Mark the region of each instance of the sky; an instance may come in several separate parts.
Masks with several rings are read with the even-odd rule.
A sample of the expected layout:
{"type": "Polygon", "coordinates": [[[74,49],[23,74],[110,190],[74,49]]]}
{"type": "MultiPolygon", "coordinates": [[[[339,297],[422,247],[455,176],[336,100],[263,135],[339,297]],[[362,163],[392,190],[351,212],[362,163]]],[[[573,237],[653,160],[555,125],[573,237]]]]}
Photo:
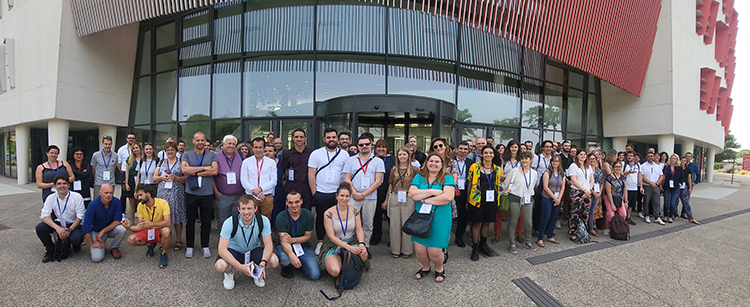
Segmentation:
{"type": "Polygon", "coordinates": [[[743,149],[750,149],[750,117],[750,87],[746,86],[750,83],[750,65],[746,65],[750,62],[750,1],[746,0],[735,1],[734,6],[738,14],[738,23],[737,44],[735,50],[735,54],[737,61],[735,72],[735,80],[731,95],[733,102],[734,110],[730,128],[731,132],[742,146],[743,149]]]}

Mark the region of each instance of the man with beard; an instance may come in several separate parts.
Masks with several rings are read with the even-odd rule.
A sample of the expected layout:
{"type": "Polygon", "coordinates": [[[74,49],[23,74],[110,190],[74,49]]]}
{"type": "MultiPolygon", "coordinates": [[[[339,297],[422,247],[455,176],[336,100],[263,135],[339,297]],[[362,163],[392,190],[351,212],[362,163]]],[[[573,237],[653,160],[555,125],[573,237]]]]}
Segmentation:
{"type": "Polygon", "coordinates": [[[156,243],[161,243],[160,254],[159,267],[164,269],[168,264],[168,258],[166,252],[170,247],[171,243],[171,221],[169,204],[163,199],[153,197],[154,191],[152,185],[139,185],[136,189],[136,197],[140,202],[137,209],[138,215],[138,219],[137,224],[132,226],[129,219],[125,219],[123,225],[127,230],[134,231],[128,238],[128,243],[132,246],[142,246],[148,244],[148,248],[146,254],[147,257],[153,257],[156,243]]]}
{"type": "Polygon", "coordinates": [[[373,221],[377,204],[377,197],[376,190],[382,184],[382,180],[385,169],[383,160],[376,158],[371,149],[374,141],[368,134],[361,134],[357,141],[357,145],[359,150],[358,155],[349,158],[345,164],[344,171],[345,181],[350,184],[353,189],[350,204],[360,210],[361,214],[362,227],[365,235],[364,242],[366,247],[370,248],[370,241],[373,231],[373,221]]]}
{"type": "Polygon", "coordinates": [[[426,161],[427,157],[425,153],[418,150],[417,143],[417,139],[414,135],[409,138],[409,144],[413,146],[415,150],[415,155],[414,153],[415,159],[421,164],[419,165],[424,165],[425,161],[426,161]]]}
{"type": "Polygon", "coordinates": [[[201,224],[200,235],[200,239],[204,257],[207,258],[211,257],[209,245],[211,222],[211,216],[213,209],[213,178],[218,172],[218,161],[216,153],[205,149],[206,141],[205,134],[201,132],[196,132],[192,139],[195,149],[187,152],[183,155],[181,163],[181,169],[184,174],[188,175],[185,192],[185,201],[187,221],[186,230],[186,249],[185,258],[192,258],[194,253],[195,229],[195,222],[199,215],[200,210],[200,220],[201,224]]]}
{"type": "MultiPolygon", "coordinates": [[[[306,133],[304,129],[299,128],[293,131],[292,138],[294,143],[294,147],[283,152],[281,163],[283,169],[284,189],[287,193],[290,191],[296,191],[301,195],[302,201],[302,207],[311,211],[312,205],[312,194],[309,183],[307,173],[307,165],[313,150],[306,146],[306,133]]],[[[281,212],[285,208],[280,208],[281,212]]]]}
{"type": "Polygon", "coordinates": [[[340,148],[351,156],[357,155],[355,151],[351,151],[349,149],[351,145],[351,133],[347,132],[341,132],[338,137],[338,143],[340,148]]]}

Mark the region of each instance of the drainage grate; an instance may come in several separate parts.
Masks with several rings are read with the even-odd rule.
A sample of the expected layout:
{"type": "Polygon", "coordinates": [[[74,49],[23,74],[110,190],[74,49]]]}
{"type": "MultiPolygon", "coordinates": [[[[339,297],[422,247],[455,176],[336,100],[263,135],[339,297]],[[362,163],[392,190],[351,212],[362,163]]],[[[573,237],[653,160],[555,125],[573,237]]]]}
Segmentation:
{"type": "Polygon", "coordinates": [[[541,307],[551,307],[564,306],[547,292],[540,286],[528,277],[512,280],[534,303],[541,307]]]}

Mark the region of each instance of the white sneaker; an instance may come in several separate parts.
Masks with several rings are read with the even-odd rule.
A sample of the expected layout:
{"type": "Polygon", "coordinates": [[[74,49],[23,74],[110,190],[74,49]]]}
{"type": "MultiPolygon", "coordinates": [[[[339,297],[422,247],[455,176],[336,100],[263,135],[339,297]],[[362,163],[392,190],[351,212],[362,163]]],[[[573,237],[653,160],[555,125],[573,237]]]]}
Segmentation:
{"type": "Polygon", "coordinates": [[[660,224],[661,225],[665,225],[665,222],[662,221],[661,218],[657,218],[655,222],[660,224]]]}
{"type": "Polygon", "coordinates": [[[188,258],[192,258],[193,256],[194,249],[192,248],[186,248],[185,257],[188,258]]]}
{"type": "Polygon", "coordinates": [[[561,222],[558,220],[556,220],[555,227],[557,229],[561,229],[561,222]]]}
{"type": "Polygon", "coordinates": [[[234,287],[235,286],[234,275],[233,273],[228,274],[224,273],[224,276],[223,285],[226,290],[232,290],[234,287]]]}
{"type": "Polygon", "coordinates": [[[203,248],[203,254],[204,258],[209,258],[211,257],[211,253],[209,248],[203,248]]]}
{"type": "Polygon", "coordinates": [[[607,229],[606,228],[603,232],[603,236],[609,236],[609,230],[607,229]]]}
{"type": "Polygon", "coordinates": [[[639,212],[638,214],[639,218],[644,219],[645,218],[642,212],[639,212]]]}
{"type": "Polygon", "coordinates": [[[645,217],[645,222],[647,223],[651,223],[650,217],[648,216],[645,217]]]}
{"type": "Polygon", "coordinates": [[[320,251],[323,244],[324,243],[321,242],[317,243],[316,247],[314,251],[314,252],[316,256],[320,254],[320,251]]]}
{"type": "Polygon", "coordinates": [[[265,286],[265,280],[261,280],[253,278],[254,282],[257,287],[261,287],[261,288],[265,286]]]}

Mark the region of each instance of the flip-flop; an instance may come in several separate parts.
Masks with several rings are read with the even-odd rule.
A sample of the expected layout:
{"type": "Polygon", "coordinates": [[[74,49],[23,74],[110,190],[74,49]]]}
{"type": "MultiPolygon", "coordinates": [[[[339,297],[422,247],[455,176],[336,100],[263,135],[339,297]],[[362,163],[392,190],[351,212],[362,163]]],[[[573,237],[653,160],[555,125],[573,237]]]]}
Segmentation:
{"type": "Polygon", "coordinates": [[[415,274],[415,278],[416,280],[420,280],[424,278],[428,273],[429,275],[430,270],[426,270],[425,272],[424,270],[420,270],[416,273],[415,274]]]}
{"type": "Polygon", "coordinates": [[[175,244],[174,251],[178,251],[182,249],[182,242],[180,241],[176,241],[175,244]]]}
{"type": "Polygon", "coordinates": [[[393,258],[399,258],[400,254],[392,254],[393,258]]]}

